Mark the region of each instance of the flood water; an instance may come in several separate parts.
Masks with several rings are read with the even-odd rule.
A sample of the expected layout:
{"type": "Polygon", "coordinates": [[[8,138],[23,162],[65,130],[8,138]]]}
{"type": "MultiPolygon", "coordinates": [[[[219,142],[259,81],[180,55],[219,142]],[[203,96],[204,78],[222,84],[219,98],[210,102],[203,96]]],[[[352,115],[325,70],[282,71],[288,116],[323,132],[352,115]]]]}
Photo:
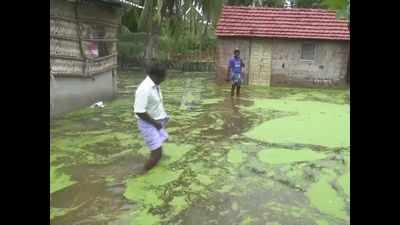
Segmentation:
{"type": "Polygon", "coordinates": [[[106,102],[104,108],[87,108],[71,113],[51,122],[51,163],[50,172],[51,180],[50,219],[52,225],[109,225],[202,224],[229,225],[233,224],[250,225],[336,225],[349,224],[349,210],[350,200],[349,183],[350,175],[349,90],[274,88],[242,86],[240,98],[230,98],[230,84],[219,86],[214,83],[212,73],[171,73],[162,86],[165,108],[171,119],[167,127],[171,139],[163,147],[163,157],[159,164],[147,174],[139,173],[149,153],[138,131],[132,109],[135,89],[145,76],[140,72],[120,72],[118,97],[114,101],[106,102]]]}

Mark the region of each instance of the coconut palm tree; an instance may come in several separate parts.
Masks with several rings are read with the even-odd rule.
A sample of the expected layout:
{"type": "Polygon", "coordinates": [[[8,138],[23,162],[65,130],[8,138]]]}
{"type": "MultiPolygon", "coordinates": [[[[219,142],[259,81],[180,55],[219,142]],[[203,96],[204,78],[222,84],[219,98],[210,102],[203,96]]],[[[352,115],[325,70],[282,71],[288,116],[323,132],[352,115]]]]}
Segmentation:
{"type": "Polygon", "coordinates": [[[216,25],[224,0],[148,0],[144,0],[144,7],[141,13],[138,23],[139,30],[143,30],[149,34],[146,45],[146,49],[144,55],[145,60],[157,57],[156,51],[159,45],[159,39],[161,31],[161,27],[163,23],[166,23],[168,28],[170,29],[170,33],[175,34],[178,27],[186,24],[190,26],[191,32],[198,33],[203,28],[206,35],[209,24],[216,25]]]}

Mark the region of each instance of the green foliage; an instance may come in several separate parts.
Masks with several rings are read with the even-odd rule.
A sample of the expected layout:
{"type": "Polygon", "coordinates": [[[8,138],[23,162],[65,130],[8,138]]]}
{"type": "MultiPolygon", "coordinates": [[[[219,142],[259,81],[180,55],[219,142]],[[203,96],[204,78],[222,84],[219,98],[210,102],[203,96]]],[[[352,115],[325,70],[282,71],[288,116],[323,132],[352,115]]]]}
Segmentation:
{"type": "Polygon", "coordinates": [[[129,10],[123,14],[121,21],[122,25],[123,25],[128,28],[130,32],[138,32],[138,19],[141,12],[139,11],[142,11],[137,8],[129,8],[129,10]]]}
{"type": "Polygon", "coordinates": [[[350,1],[348,0],[291,0],[291,2],[295,2],[297,8],[320,8],[327,9],[336,10],[338,19],[339,18],[348,19],[349,17],[349,12],[348,8],[350,7],[350,1]]]}
{"type": "Polygon", "coordinates": [[[138,27],[140,31],[150,32],[152,28],[154,11],[154,0],[146,0],[144,5],[144,9],[143,9],[138,21],[138,27]]]}
{"type": "Polygon", "coordinates": [[[202,2],[202,10],[206,19],[206,21],[211,22],[213,22],[214,27],[215,27],[217,23],[223,6],[224,2],[223,0],[205,0],[203,1],[202,2]]]}
{"type": "MultiPolygon", "coordinates": [[[[195,55],[201,51],[214,48],[216,44],[216,38],[214,32],[223,4],[232,5],[241,5],[246,6],[250,5],[274,7],[283,7],[286,1],[284,0],[175,0],[144,0],[144,9],[133,8],[126,12],[122,19],[122,23],[130,32],[122,32],[120,36],[119,53],[121,58],[142,56],[146,45],[147,36],[142,33],[135,34],[139,31],[148,33],[153,32],[154,25],[160,26],[160,47],[157,51],[156,56],[162,58],[169,58],[174,55],[195,55]],[[199,15],[195,8],[200,8],[204,15],[199,15]]],[[[320,8],[336,10],[339,18],[348,18],[350,0],[290,0],[289,2],[299,8],[320,8]]]]}
{"type": "Polygon", "coordinates": [[[253,0],[227,0],[226,3],[228,5],[238,5],[247,6],[252,4],[253,2],[253,0]]]}
{"type": "Polygon", "coordinates": [[[247,6],[251,5],[269,7],[283,7],[285,2],[287,2],[284,0],[229,0],[225,2],[229,5],[236,5],[247,6]]]}
{"type": "Polygon", "coordinates": [[[123,59],[133,57],[143,56],[143,54],[145,46],[145,42],[147,35],[146,33],[138,33],[124,32],[119,35],[118,52],[120,58],[123,59]]]}
{"type": "MultiPolygon", "coordinates": [[[[183,32],[173,36],[170,34],[168,29],[163,29],[160,38],[160,48],[157,56],[161,59],[165,59],[170,58],[174,55],[190,55],[197,54],[200,50],[204,51],[208,49],[213,49],[216,45],[216,37],[214,32],[210,32],[205,35],[195,35],[191,33],[185,33],[183,32]]],[[[144,53],[145,45],[147,37],[148,37],[146,33],[140,33],[122,32],[119,36],[118,51],[120,59],[124,60],[129,58],[136,57],[142,57],[144,53]]]]}
{"type": "Polygon", "coordinates": [[[298,8],[321,8],[321,5],[323,0],[295,0],[294,3],[295,1],[295,6],[298,8]]]}
{"type": "MultiPolygon", "coordinates": [[[[215,29],[224,1],[222,0],[143,0],[144,9],[130,10],[124,15],[122,24],[129,29],[130,32],[140,32],[151,33],[152,37],[159,35],[160,44],[148,42],[142,45],[142,41],[134,43],[127,40],[121,40],[120,49],[120,53],[122,58],[133,55],[140,55],[145,48],[146,53],[156,54],[150,57],[169,57],[170,54],[184,54],[203,50],[212,47],[215,43],[215,38],[209,34],[211,30],[215,29]],[[154,48],[154,53],[148,50],[154,48]],[[135,43],[140,46],[134,48],[135,43]],[[199,8],[202,14],[198,12],[199,8]],[[160,48],[155,47],[160,45],[160,48]]],[[[152,40],[158,41],[158,37],[152,40]]]]}
{"type": "Polygon", "coordinates": [[[324,8],[336,10],[337,14],[337,17],[343,19],[348,19],[349,17],[349,11],[347,10],[349,6],[350,3],[349,0],[323,0],[321,4],[322,7],[324,8]]]}
{"type": "Polygon", "coordinates": [[[207,49],[214,48],[216,44],[216,37],[212,32],[204,36],[199,37],[191,33],[187,33],[176,38],[173,38],[167,35],[162,35],[160,38],[160,49],[161,55],[165,56],[168,52],[175,55],[176,54],[183,55],[190,54],[194,54],[200,50],[204,50],[203,51],[207,49]]]}
{"type": "Polygon", "coordinates": [[[324,8],[339,10],[342,9],[346,9],[348,0],[323,0],[321,4],[324,8]]]}
{"type": "Polygon", "coordinates": [[[265,1],[261,1],[263,2],[263,6],[276,7],[283,7],[286,1],[284,0],[263,0],[265,1]]]}

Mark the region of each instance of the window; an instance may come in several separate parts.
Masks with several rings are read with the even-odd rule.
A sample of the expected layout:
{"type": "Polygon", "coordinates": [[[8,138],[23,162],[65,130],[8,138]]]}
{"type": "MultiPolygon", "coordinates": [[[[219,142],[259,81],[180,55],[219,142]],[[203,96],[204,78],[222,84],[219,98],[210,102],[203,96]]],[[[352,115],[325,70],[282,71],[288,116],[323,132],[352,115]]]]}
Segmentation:
{"type": "Polygon", "coordinates": [[[107,43],[103,41],[104,42],[100,42],[98,43],[99,51],[99,57],[107,56],[110,55],[109,50],[107,43]]]}
{"type": "Polygon", "coordinates": [[[303,43],[302,47],[301,58],[302,60],[306,60],[313,61],[315,56],[315,44],[313,43],[303,43]]]}
{"type": "Polygon", "coordinates": [[[88,37],[91,41],[88,41],[88,46],[90,57],[93,58],[102,57],[107,56],[111,54],[112,46],[113,43],[108,42],[103,39],[106,39],[106,30],[104,27],[97,25],[91,25],[88,31],[88,37]]]}
{"type": "Polygon", "coordinates": [[[99,55],[98,47],[97,42],[93,41],[90,41],[88,45],[88,47],[91,59],[92,58],[97,58],[99,55]]]}

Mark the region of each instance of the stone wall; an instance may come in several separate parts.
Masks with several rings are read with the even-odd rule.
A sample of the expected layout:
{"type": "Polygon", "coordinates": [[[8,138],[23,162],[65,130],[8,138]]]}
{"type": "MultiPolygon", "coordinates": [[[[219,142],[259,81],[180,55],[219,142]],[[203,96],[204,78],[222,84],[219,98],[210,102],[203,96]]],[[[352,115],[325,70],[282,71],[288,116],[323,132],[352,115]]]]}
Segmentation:
{"type": "Polygon", "coordinates": [[[346,84],[346,80],[348,56],[348,43],[336,41],[308,41],[315,44],[315,55],[314,60],[310,61],[301,59],[302,44],[306,41],[298,40],[292,40],[274,39],[272,47],[272,79],[271,81],[274,86],[280,85],[291,86],[291,85],[298,86],[341,86],[346,84]]]}
{"type": "MultiPolygon", "coordinates": [[[[258,56],[258,63],[263,62],[272,66],[271,75],[271,80],[270,84],[273,86],[293,86],[306,87],[323,86],[334,87],[345,86],[347,83],[347,74],[349,51],[348,42],[342,41],[327,41],[315,40],[311,41],[276,39],[267,39],[266,42],[272,42],[272,58],[270,63],[267,55],[266,60],[260,60],[258,56]],[[310,61],[301,59],[302,45],[303,42],[310,42],[315,44],[315,55],[314,60],[310,61]]],[[[242,59],[246,65],[244,69],[245,77],[245,83],[247,84],[249,80],[248,75],[250,65],[255,63],[248,63],[252,60],[250,54],[253,55],[251,51],[255,46],[251,47],[252,43],[259,43],[261,39],[257,39],[239,38],[219,38],[217,44],[216,67],[217,77],[217,82],[220,83],[226,80],[228,60],[233,56],[233,50],[238,46],[240,50],[242,59]]]]}
{"type": "Polygon", "coordinates": [[[217,40],[216,63],[216,69],[217,73],[216,78],[217,82],[220,83],[224,82],[227,77],[228,64],[229,60],[233,55],[234,48],[239,48],[241,53],[240,55],[242,59],[245,64],[244,72],[245,74],[245,78],[244,83],[247,84],[248,82],[248,78],[247,73],[248,75],[249,61],[250,43],[249,39],[227,38],[219,39],[217,40]]]}

